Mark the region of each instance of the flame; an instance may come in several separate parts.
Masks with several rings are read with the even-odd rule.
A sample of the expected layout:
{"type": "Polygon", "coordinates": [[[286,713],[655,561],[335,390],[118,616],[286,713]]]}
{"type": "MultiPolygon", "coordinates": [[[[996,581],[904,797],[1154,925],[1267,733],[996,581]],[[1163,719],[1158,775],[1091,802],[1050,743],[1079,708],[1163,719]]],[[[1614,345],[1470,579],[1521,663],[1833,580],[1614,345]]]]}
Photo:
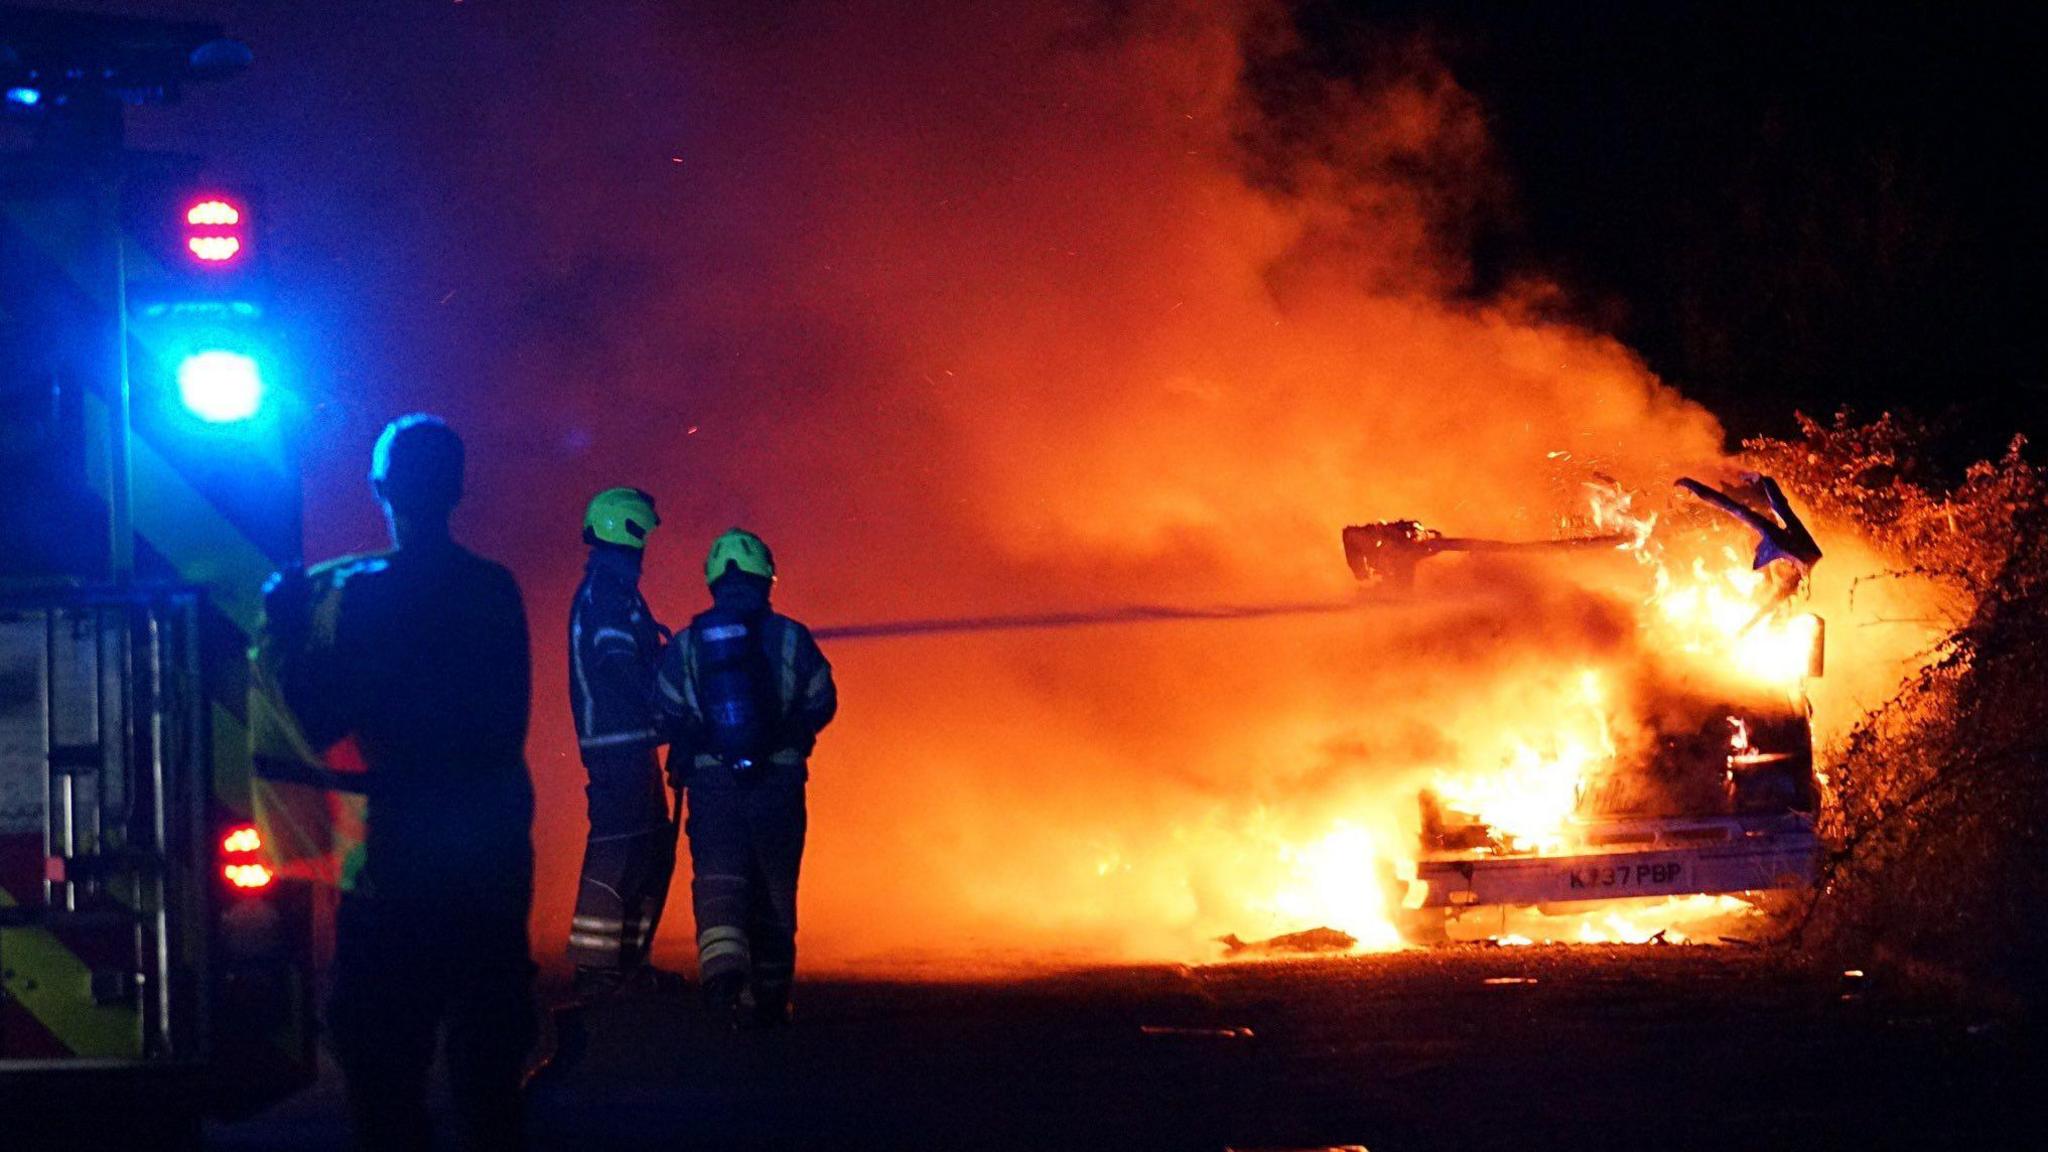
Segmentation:
{"type": "Polygon", "coordinates": [[[1608,479],[1599,483],[1588,483],[1589,520],[1594,529],[1602,533],[1621,533],[1632,537],[1622,548],[1640,553],[1646,546],[1658,520],[1656,513],[1642,514],[1634,510],[1635,493],[1608,479]]]}
{"type": "Polygon", "coordinates": [[[1607,693],[1596,670],[1580,669],[1570,691],[1551,714],[1558,718],[1559,727],[1539,736],[1511,736],[1512,747],[1497,771],[1474,773],[1438,773],[1433,788],[1452,809],[1480,817],[1506,839],[1511,850],[1555,850],[1562,841],[1562,830],[1577,806],[1587,771],[1613,757],[1615,749],[1606,709],[1607,693]]]}
{"type": "Polygon", "coordinates": [[[1813,642],[1812,617],[1772,611],[1760,605],[1770,588],[1766,573],[1751,568],[1732,549],[1724,550],[1719,568],[1696,558],[1687,578],[1675,578],[1667,567],[1656,567],[1656,587],[1650,599],[1656,615],[1648,624],[1654,633],[1683,653],[1734,672],[1756,684],[1793,688],[1807,672],[1813,642]]]}
{"type": "MultiPolygon", "coordinates": [[[[1642,647],[1713,681],[1733,678],[1741,688],[1795,696],[1811,666],[1817,625],[1813,617],[1788,612],[1764,572],[1753,570],[1733,547],[1720,547],[1714,564],[1702,556],[1677,569],[1666,558],[1671,542],[1658,537],[1658,514],[1636,510],[1636,494],[1614,483],[1588,484],[1588,521],[1597,531],[1627,535],[1623,548],[1650,572],[1651,589],[1635,619],[1642,647]]],[[[1507,726],[1508,751],[1490,769],[1457,768],[1439,771],[1431,787],[1452,809],[1474,816],[1492,828],[1508,851],[1555,852],[1563,846],[1590,772],[1615,765],[1617,727],[1645,702],[1619,698],[1601,668],[1580,668],[1565,690],[1530,711],[1539,727],[1507,726]]],[[[1734,753],[1748,750],[1748,727],[1739,717],[1730,717],[1734,753]]]]}
{"type": "MultiPolygon", "coordinates": [[[[1663,681],[1631,675],[1631,660],[1653,659],[1725,689],[1795,699],[1808,668],[1812,634],[1736,550],[1682,537],[1653,512],[1638,511],[1639,496],[1617,485],[1589,485],[1589,521],[1601,532],[1626,537],[1621,548],[1641,566],[1629,623],[1637,634],[1608,661],[1549,666],[1540,658],[1471,677],[1474,692],[1506,689],[1499,706],[1477,710],[1464,727],[1464,744],[1432,769],[1427,782],[1443,809],[1483,822],[1495,851],[1547,854],[1571,851],[1591,777],[1627,769],[1626,732],[1641,727],[1663,681]],[[1680,565],[1668,558],[1689,551],[1700,556],[1680,565]]],[[[1383,950],[1404,946],[1392,910],[1389,877],[1413,876],[1414,829],[1395,816],[1395,807],[1382,795],[1327,807],[1320,823],[1276,802],[1236,815],[1223,808],[1203,822],[1177,824],[1165,846],[1098,840],[1080,862],[1127,908],[1141,896],[1172,905],[1175,895],[1192,900],[1165,915],[1201,915],[1212,904],[1232,908],[1236,927],[1249,937],[1328,926],[1352,935],[1362,949],[1383,950]],[[1176,872],[1195,877],[1187,888],[1170,879],[1176,872]]],[[[1589,904],[1562,916],[1504,909],[1491,941],[1507,946],[1537,943],[1680,943],[1721,933],[1692,926],[1755,917],[1755,910],[1736,897],[1702,895],[1589,904]]],[[[1729,756],[1752,750],[1750,725],[1741,715],[1723,714],[1729,756]]]]}
{"type": "MultiPolygon", "coordinates": [[[[1520,539],[1591,516],[1626,526],[1627,554],[1589,553],[1570,565],[1624,569],[1626,592],[1544,577],[1477,587],[1491,604],[1240,624],[1153,625],[828,646],[847,704],[816,753],[804,881],[806,962],[880,963],[907,952],[1213,958],[1212,938],[1334,926],[1392,945],[1371,899],[1372,873],[1415,851],[1415,790],[1439,774],[1515,799],[1505,821],[1538,838],[1568,815],[1578,778],[1628,746],[1641,699],[1626,663],[1651,625],[1684,637],[1696,624],[1644,609],[1653,558],[1690,586],[1695,552],[1750,581],[1651,496],[1677,469],[1704,473],[1723,461],[1724,431],[1615,340],[1566,322],[1542,283],[1476,296],[1462,239],[1496,193],[1483,107],[1425,58],[1359,85],[1315,80],[1326,107],[1265,111],[1276,28],[1262,6],[1141,3],[1094,17],[1062,6],[962,5],[941,20],[876,3],[769,28],[698,5],[664,26],[658,84],[630,117],[556,101],[543,124],[489,125],[437,193],[506,169],[540,174],[501,212],[445,244],[476,278],[536,271],[502,389],[428,383],[403,402],[444,409],[476,447],[465,541],[514,566],[533,610],[536,676],[562,675],[567,604],[582,562],[557,531],[630,460],[671,523],[651,552],[644,591],[671,624],[702,607],[702,542],[735,521],[766,531],[786,567],[777,602],[811,624],[1351,596],[1334,535],[1349,518],[1414,517],[1468,534],[1520,539]],[[658,137],[663,172],[671,155],[729,157],[601,214],[549,212],[658,137]],[[704,94],[767,87],[787,99],[735,103],[704,94]],[[1574,679],[1590,668],[1606,703],[1589,707],[1574,679]],[[1596,467],[1614,477],[1591,502],[1578,486],[1596,467]],[[553,482],[521,499],[534,460],[553,482]],[[794,69],[832,82],[777,86],[794,69]]],[[[586,828],[573,728],[559,704],[534,710],[539,942],[567,931],[586,828]]],[[[351,551],[380,529],[359,481],[375,403],[340,413],[308,481],[316,550],[351,551]]],[[[506,333],[460,324],[429,334],[473,359],[503,353],[506,333]]],[[[411,250],[385,229],[350,274],[375,281],[411,250]]],[[[1919,634],[1858,628],[1858,645],[1921,652],[1919,634]]],[[[665,963],[688,963],[689,934],[664,932],[665,963]]],[[[1732,640],[1709,620],[1695,666],[1732,640]]],[[[1850,573],[1831,534],[1829,571],[1850,573]]],[[[687,924],[678,883],[668,921],[687,924]]]]}
{"type": "Polygon", "coordinates": [[[1289,922],[1324,925],[1356,937],[1362,949],[1383,950],[1400,946],[1400,934],[1389,917],[1387,899],[1377,880],[1378,847],[1371,833],[1359,824],[1339,820],[1326,835],[1303,846],[1282,845],[1277,856],[1288,877],[1272,898],[1272,910],[1289,922]]]}
{"type": "Polygon", "coordinates": [[[1757,908],[1735,896],[1699,894],[1666,898],[1652,902],[1634,901],[1596,905],[1583,912],[1556,918],[1561,928],[1569,924],[1569,940],[1580,943],[1643,944],[1661,942],[1671,944],[1693,943],[1708,936],[1724,934],[1731,926],[1760,918],[1757,908]],[[1696,936],[1680,927],[1698,925],[1696,936]],[[1708,926],[1707,921],[1722,921],[1722,926],[1708,926]]]}

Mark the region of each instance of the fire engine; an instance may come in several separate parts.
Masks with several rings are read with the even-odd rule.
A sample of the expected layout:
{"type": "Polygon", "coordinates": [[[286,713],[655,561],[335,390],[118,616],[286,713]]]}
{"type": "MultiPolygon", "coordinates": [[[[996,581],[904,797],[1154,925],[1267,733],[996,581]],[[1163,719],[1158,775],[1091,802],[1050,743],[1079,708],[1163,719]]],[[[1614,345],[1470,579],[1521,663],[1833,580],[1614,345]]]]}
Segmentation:
{"type": "Polygon", "coordinates": [[[0,1127],[10,1148],[77,1127],[101,1133],[122,1125],[154,1146],[196,1137],[200,1113],[249,1111],[307,1084],[314,1074],[314,961],[328,894],[312,875],[285,871],[277,834],[280,797],[254,770],[261,757],[291,759],[290,731],[247,655],[260,622],[262,580],[301,551],[293,408],[265,281],[260,202],[250,189],[220,181],[196,158],[127,150],[120,139],[126,108],[176,100],[183,85],[226,77],[248,63],[249,50],[215,26],[0,9],[0,69],[10,136],[25,144],[0,155],[0,671],[0,1127]]]}

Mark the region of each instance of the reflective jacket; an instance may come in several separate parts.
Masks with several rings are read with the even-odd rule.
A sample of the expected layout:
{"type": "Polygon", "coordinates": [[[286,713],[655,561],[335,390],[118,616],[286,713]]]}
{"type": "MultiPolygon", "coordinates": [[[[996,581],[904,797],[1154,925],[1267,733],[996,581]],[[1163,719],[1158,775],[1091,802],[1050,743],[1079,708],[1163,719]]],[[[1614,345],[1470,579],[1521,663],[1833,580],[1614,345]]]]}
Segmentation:
{"type": "Polygon", "coordinates": [[[732,774],[709,749],[708,728],[699,693],[700,634],[706,626],[738,615],[748,620],[761,639],[774,672],[780,713],[766,766],[755,769],[763,778],[807,779],[807,761],[818,735],[836,713],[837,697],[830,666],[805,625],[771,610],[764,590],[765,582],[727,577],[712,589],[718,610],[698,616],[665,652],[657,678],[656,704],[661,714],[664,734],[673,741],[670,772],[695,788],[731,783],[732,774]],[[678,772],[678,759],[688,754],[689,773],[678,772]]]}
{"type": "Polygon", "coordinates": [[[367,837],[358,890],[391,899],[524,911],[531,897],[533,793],[524,756],[530,704],[529,638],[520,593],[509,571],[450,542],[326,564],[308,574],[317,589],[311,633],[291,651],[273,651],[281,690],[311,743],[321,749],[352,736],[366,765],[367,837]]]}
{"type": "Polygon", "coordinates": [[[633,556],[603,547],[593,549],[571,609],[569,625],[569,693],[580,750],[586,763],[594,756],[641,752],[659,743],[656,714],[651,701],[652,688],[667,632],[654,618],[638,587],[639,569],[633,556]]]}

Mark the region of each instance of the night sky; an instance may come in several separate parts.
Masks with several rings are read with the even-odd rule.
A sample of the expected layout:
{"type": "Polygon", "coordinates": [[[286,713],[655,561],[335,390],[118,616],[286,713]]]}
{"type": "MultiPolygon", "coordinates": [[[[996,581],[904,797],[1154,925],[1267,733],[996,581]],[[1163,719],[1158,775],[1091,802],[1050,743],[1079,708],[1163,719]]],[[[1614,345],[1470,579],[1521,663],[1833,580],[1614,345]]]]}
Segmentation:
{"type": "MultiPolygon", "coordinates": [[[[1396,0],[1310,0],[1268,17],[1291,25],[1299,40],[1253,59],[1254,90],[1277,121],[1314,115],[1309,85],[1410,67],[1418,44],[1480,102],[1497,186],[1451,213],[1472,263],[1461,289],[1480,302],[1531,276],[1559,286],[1549,306],[1634,348],[1654,371],[1715,411],[1734,436],[1789,432],[1791,411],[1909,409],[1947,431],[1954,459],[1996,452],[2013,432],[2045,433],[2043,184],[2033,157],[2045,126],[2040,67],[2048,42],[2021,5],[1973,5],[1943,13],[1909,5],[1716,3],[1527,5],[1396,0]]],[[[674,77],[656,55],[621,69],[622,31],[659,37],[661,20],[562,20],[519,14],[519,4],[355,4],[344,13],[249,3],[80,4],[75,8],[219,19],[258,49],[250,77],[133,118],[136,139],[199,151],[271,185],[278,271],[325,356],[306,382],[329,402],[352,405],[391,385],[387,354],[400,348],[419,370],[496,371],[433,335],[465,305],[500,307],[536,323],[599,329],[613,311],[606,299],[643,290],[658,261],[609,250],[520,287],[455,282],[478,253],[560,229],[529,220],[516,167],[533,157],[472,155],[469,142],[489,132],[541,133],[571,106],[604,105],[621,120],[649,114],[674,77]]],[[[557,202],[546,214],[587,219],[651,174],[614,139],[582,202],[557,202]]],[[[796,4],[732,23],[764,30],[831,7],[796,4]]]]}
{"type": "MultiPolygon", "coordinates": [[[[1468,291],[1482,299],[1516,276],[1540,275],[1564,286],[1558,307],[1638,349],[1653,369],[1711,407],[1737,435],[1789,430],[1788,411],[1910,409],[1960,433],[1961,452],[1994,452],[2011,432],[2043,433],[2043,184],[2034,162],[2047,105],[2039,78],[2048,41],[2022,5],[1970,5],[1940,12],[1912,5],[1715,3],[1527,5],[1397,0],[1309,0],[1287,13],[1303,40],[1263,61],[1262,97],[1299,101],[1304,74],[1350,77],[1398,66],[1422,42],[1481,103],[1503,187],[1463,220],[1474,260],[1468,291]]],[[[353,4],[347,13],[235,3],[101,4],[72,8],[218,18],[258,48],[255,73],[234,85],[191,93],[189,109],[136,116],[136,136],[199,149],[279,185],[272,226],[283,231],[284,280],[324,322],[359,329],[368,315],[400,330],[420,322],[406,284],[383,285],[387,298],[342,298],[320,264],[352,246],[386,247],[425,281],[446,274],[461,231],[510,206],[480,179],[464,182],[471,195],[435,211],[415,197],[424,165],[489,162],[460,155],[466,124],[549,119],[551,102],[624,99],[621,114],[641,110],[656,74],[622,92],[600,92],[576,66],[633,47],[604,40],[603,25],[515,16],[516,4],[353,4]],[[323,189],[339,141],[358,163],[382,157],[384,172],[323,189]],[[295,173],[274,156],[297,143],[295,173]]],[[[603,314],[573,277],[518,305],[536,313],[581,307],[603,314]]],[[[358,392],[349,377],[376,364],[375,352],[319,373],[338,392],[358,392]]],[[[610,292],[633,289],[631,261],[586,275],[610,292]]],[[[805,19],[800,4],[759,18],[760,25],[805,19]]],[[[435,352],[431,338],[378,343],[435,352]]]]}
{"type": "Polygon", "coordinates": [[[1478,228],[1481,257],[1473,289],[1483,294],[1507,276],[1534,270],[1564,282],[1576,313],[1617,335],[1739,433],[1786,432],[1791,407],[1822,416],[1845,404],[1865,414],[1905,407],[1955,432],[1955,454],[1995,452],[2014,431],[2048,432],[2041,300],[2048,298],[2038,149],[2048,108],[2040,78],[2048,38],[2022,5],[1676,3],[1543,5],[1388,3],[1311,3],[1301,13],[1317,66],[1340,72],[1369,66],[1390,28],[1428,37],[1481,102],[1514,190],[1478,228]]]}

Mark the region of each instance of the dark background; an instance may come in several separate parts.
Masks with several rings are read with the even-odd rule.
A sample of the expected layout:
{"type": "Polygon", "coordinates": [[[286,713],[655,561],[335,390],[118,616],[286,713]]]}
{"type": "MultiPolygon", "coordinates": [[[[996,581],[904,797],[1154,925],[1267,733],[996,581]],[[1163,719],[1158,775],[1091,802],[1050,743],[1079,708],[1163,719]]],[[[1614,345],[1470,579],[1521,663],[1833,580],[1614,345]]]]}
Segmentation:
{"type": "Polygon", "coordinates": [[[1903,406],[1936,423],[1954,460],[1998,452],[2014,432],[2048,432],[2043,335],[2043,22],[2019,6],[1705,3],[1565,4],[1313,0],[1296,11],[1304,62],[1330,75],[1356,74],[1373,66],[1401,36],[1424,37],[1481,105],[1511,189],[1475,222],[1473,293],[1485,295],[1530,272],[1561,282],[1568,309],[1639,351],[1652,369],[1716,412],[1736,435],[1789,432],[1794,408],[1822,417],[1845,405],[1865,415],[1903,406]]]}
{"type": "MultiPolygon", "coordinates": [[[[1950,464],[2001,451],[2014,432],[2048,435],[2042,197],[2044,23],[2023,5],[1672,3],[1497,4],[1463,0],[1305,0],[1282,9],[1294,38],[1253,70],[1274,120],[1314,116],[1306,78],[1360,79],[1424,51],[1477,98],[1503,187],[1463,204],[1473,299],[1537,278],[1559,286],[1549,305],[1635,348],[1657,374],[1716,412],[1735,436],[1791,431],[1793,412],[1912,410],[1938,425],[1950,464]]],[[[272,127],[236,129],[255,101],[288,91],[303,100],[316,76],[326,97],[287,116],[305,146],[278,215],[304,223],[346,202],[350,223],[323,225],[333,236],[280,238],[302,299],[329,291],[306,272],[315,257],[350,263],[348,232],[424,229],[409,177],[454,159],[414,152],[409,136],[457,141],[483,117],[543,116],[582,54],[603,49],[580,38],[579,22],[482,2],[303,12],[232,0],[60,6],[91,11],[219,20],[258,48],[257,76],[193,95],[180,144],[248,156],[282,147],[272,127]],[[334,139],[405,106],[411,110],[408,138],[361,137],[355,148],[387,152],[385,187],[321,186],[350,170],[325,151],[334,139]],[[450,40],[458,21],[497,39],[450,40]],[[365,220],[365,202],[390,210],[365,220]]],[[[306,301],[340,327],[366,306],[413,316],[427,287],[390,283],[383,301],[306,301]]],[[[802,4],[763,10],[762,22],[804,22],[818,11],[802,4]]],[[[433,280],[442,251],[421,250],[418,271],[433,280]]],[[[344,392],[360,366],[329,362],[344,392]]],[[[146,146],[158,112],[134,117],[146,146]]],[[[444,205],[463,217],[502,205],[444,205]]],[[[499,198],[465,177],[442,178],[499,198]]]]}

